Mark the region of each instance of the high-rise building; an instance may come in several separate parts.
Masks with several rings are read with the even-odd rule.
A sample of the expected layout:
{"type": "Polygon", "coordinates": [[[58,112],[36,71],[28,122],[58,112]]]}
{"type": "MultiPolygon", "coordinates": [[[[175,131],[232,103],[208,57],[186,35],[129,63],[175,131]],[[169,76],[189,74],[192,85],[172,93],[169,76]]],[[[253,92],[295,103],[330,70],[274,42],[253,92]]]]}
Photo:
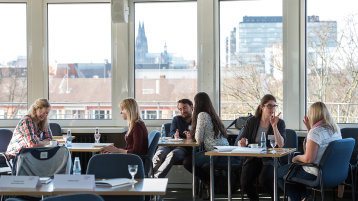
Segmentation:
{"type": "MultiPolygon", "coordinates": [[[[273,73],[273,68],[275,64],[272,57],[280,55],[278,53],[282,47],[282,16],[244,16],[242,21],[238,25],[237,36],[235,27],[230,33],[230,42],[227,42],[228,47],[227,56],[229,65],[255,65],[258,72],[273,73]]],[[[324,46],[328,48],[332,48],[336,46],[337,34],[337,21],[320,21],[318,16],[308,16],[307,21],[307,29],[308,39],[307,44],[308,52],[312,52],[311,49],[320,46],[324,46]]]]}

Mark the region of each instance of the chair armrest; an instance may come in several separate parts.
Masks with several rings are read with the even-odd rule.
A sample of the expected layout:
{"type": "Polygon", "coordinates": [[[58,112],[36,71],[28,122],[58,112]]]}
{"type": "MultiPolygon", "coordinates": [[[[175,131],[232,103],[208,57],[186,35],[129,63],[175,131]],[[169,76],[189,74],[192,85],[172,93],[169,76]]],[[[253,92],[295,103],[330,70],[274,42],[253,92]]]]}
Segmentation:
{"type": "Polygon", "coordinates": [[[293,167],[300,166],[315,167],[319,168],[320,167],[316,164],[312,163],[305,163],[298,161],[293,162],[291,165],[290,165],[288,173],[284,176],[284,180],[289,181],[290,181],[290,174],[291,174],[293,169],[295,168],[293,167]]]}

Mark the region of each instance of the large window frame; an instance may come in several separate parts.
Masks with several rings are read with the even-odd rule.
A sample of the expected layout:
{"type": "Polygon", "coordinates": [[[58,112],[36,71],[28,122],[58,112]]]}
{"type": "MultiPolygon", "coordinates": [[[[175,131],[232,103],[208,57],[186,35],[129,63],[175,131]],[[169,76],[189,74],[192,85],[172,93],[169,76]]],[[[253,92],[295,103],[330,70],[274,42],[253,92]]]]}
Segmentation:
{"type": "MultiPolygon", "coordinates": [[[[305,52],[306,48],[305,30],[306,6],[305,0],[282,0],[283,7],[283,111],[285,115],[286,127],[298,130],[305,130],[302,120],[306,112],[305,52]]],[[[188,0],[128,0],[129,14],[129,23],[112,23],[111,38],[112,62],[112,119],[108,120],[52,120],[64,127],[102,127],[127,127],[127,122],[121,119],[119,104],[122,99],[129,97],[134,97],[134,84],[135,80],[134,71],[134,43],[135,39],[134,14],[134,2],[167,2],[190,1],[188,0]]],[[[12,0],[10,3],[19,2],[27,3],[27,39],[28,73],[28,108],[38,97],[48,97],[47,26],[47,3],[99,3],[103,2],[110,3],[110,0],[45,0],[41,1],[29,0],[12,0]]],[[[219,29],[219,4],[219,0],[197,0],[197,48],[198,74],[198,91],[206,91],[211,98],[215,108],[220,112],[220,100],[219,29]]],[[[157,128],[169,120],[145,120],[147,127],[157,128]]],[[[12,128],[16,126],[18,120],[0,120],[2,127],[12,128]]],[[[0,3],[9,3],[9,0],[0,0],[0,3]]],[[[230,121],[223,121],[227,126],[230,121]]],[[[345,125],[341,127],[351,126],[357,124],[345,125]]]]}

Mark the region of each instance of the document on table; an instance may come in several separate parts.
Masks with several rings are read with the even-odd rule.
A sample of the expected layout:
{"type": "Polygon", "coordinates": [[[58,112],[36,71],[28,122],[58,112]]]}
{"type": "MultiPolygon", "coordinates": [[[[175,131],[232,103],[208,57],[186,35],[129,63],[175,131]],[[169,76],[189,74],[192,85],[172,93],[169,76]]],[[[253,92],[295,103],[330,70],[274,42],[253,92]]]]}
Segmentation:
{"type": "MultiPolygon", "coordinates": [[[[127,178],[114,178],[112,179],[108,179],[96,180],[96,186],[102,186],[109,187],[125,185],[130,185],[132,184],[132,180],[127,178]]],[[[134,180],[134,183],[138,182],[134,180]]]]}
{"type": "Polygon", "coordinates": [[[265,148],[257,148],[241,147],[237,147],[230,152],[235,153],[261,153],[265,151],[265,148]]]}
{"type": "Polygon", "coordinates": [[[214,146],[214,149],[218,151],[219,152],[230,152],[239,146],[214,146]]]}

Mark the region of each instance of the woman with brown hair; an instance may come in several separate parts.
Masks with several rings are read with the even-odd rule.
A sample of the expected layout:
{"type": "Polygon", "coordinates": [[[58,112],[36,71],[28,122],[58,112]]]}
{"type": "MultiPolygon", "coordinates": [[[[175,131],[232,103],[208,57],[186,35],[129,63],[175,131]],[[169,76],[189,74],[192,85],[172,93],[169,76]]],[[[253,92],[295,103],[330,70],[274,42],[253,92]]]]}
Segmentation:
{"type": "MultiPolygon", "coordinates": [[[[191,131],[190,131],[192,138],[202,145],[205,151],[210,151],[214,149],[214,146],[225,146],[229,145],[227,139],[227,135],[226,130],[224,126],[216,112],[208,95],[204,92],[198,92],[194,98],[194,110],[193,114],[191,131]]],[[[200,168],[205,165],[209,164],[209,157],[204,155],[204,152],[197,152],[195,158],[196,167],[200,168]]]]}
{"type": "Polygon", "coordinates": [[[11,140],[7,148],[6,155],[12,158],[23,148],[39,147],[43,147],[50,144],[50,141],[52,141],[52,133],[49,127],[48,120],[48,115],[51,109],[51,106],[47,99],[37,99],[31,106],[28,112],[28,114],[21,118],[15,129],[11,140]]]}
{"type": "MultiPolygon", "coordinates": [[[[262,134],[266,135],[266,139],[270,138],[274,138],[279,148],[283,148],[286,134],[285,123],[282,119],[279,119],[280,113],[276,116],[275,111],[278,106],[276,103],[276,98],[272,95],[266,94],[261,100],[259,105],[256,110],[255,115],[249,119],[247,121],[237,146],[247,146],[247,144],[260,144],[262,134]]],[[[265,158],[247,157],[244,159],[241,176],[241,186],[251,200],[259,200],[254,184],[257,177],[258,181],[271,196],[273,195],[273,172],[274,170],[272,158],[265,158]]],[[[269,147],[269,143],[267,139],[265,147],[269,147]]]]}
{"type": "Polygon", "coordinates": [[[125,136],[126,144],[126,149],[116,148],[118,147],[110,146],[106,147],[101,150],[101,153],[132,153],[137,155],[142,156],[146,154],[148,149],[148,132],[146,127],[140,116],[140,114],[137,102],[133,98],[129,98],[123,100],[120,104],[122,118],[128,121],[128,130],[125,136]]]}

